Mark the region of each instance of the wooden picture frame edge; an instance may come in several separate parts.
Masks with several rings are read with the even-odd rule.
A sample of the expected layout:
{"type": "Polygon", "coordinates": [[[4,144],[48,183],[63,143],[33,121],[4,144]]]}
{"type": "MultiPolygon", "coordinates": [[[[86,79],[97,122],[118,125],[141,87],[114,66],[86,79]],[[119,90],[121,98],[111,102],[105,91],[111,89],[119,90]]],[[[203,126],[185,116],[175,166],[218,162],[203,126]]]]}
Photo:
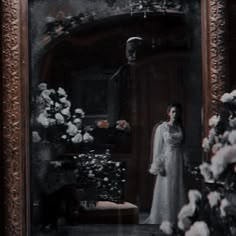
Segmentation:
{"type": "MultiPolygon", "coordinates": [[[[1,161],[3,173],[2,189],[3,193],[3,235],[10,236],[25,236],[30,235],[30,218],[29,197],[30,193],[29,184],[30,180],[29,159],[29,83],[28,28],[28,1],[24,0],[2,0],[1,5],[1,29],[2,39],[1,43],[2,53],[2,75],[1,88],[2,92],[1,117],[2,133],[1,137],[2,149],[1,161]]],[[[223,0],[201,0],[202,44],[202,58],[203,102],[203,123],[204,133],[207,133],[208,119],[216,110],[219,98],[224,93],[227,88],[227,68],[226,31],[226,11],[227,1],[223,0]]]]}

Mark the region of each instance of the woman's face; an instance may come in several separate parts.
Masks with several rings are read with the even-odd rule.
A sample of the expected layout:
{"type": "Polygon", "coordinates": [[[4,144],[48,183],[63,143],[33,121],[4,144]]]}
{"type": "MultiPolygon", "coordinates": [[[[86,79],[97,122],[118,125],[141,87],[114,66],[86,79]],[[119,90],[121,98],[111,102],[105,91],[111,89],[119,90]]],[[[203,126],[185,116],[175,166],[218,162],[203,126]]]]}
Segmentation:
{"type": "Polygon", "coordinates": [[[172,107],[169,112],[168,114],[169,116],[170,121],[173,122],[177,122],[179,119],[181,114],[179,109],[175,107],[172,107]]]}

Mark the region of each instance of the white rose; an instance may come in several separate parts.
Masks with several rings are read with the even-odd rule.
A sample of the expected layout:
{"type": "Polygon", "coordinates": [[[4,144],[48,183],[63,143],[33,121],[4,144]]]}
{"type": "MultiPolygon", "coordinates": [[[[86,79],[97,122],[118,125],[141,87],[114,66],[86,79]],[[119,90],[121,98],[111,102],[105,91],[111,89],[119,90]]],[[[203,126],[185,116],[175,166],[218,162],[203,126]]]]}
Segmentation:
{"type": "Polygon", "coordinates": [[[60,102],[62,103],[66,103],[67,101],[66,97],[62,97],[61,99],[60,97],[60,102]]]}
{"type": "Polygon", "coordinates": [[[186,217],[187,218],[185,218],[178,220],[178,228],[184,231],[188,230],[191,225],[191,223],[190,219],[186,217]]]}
{"type": "Polygon", "coordinates": [[[120,166],[120,162],[116,162],[115,166],[116,164],[116,167],[118,167],[120,166]]]}
{"type": "Polygon", "coordinates": [[[84,117],[85,114],[83,110],[79,108],[78,108],[74,110],[76,111],[75,112],[76,114],[80,114],[82,118],[83,117],[84,117]]]}
{"type": "Polygon", "coordinates": [[[67,100],[64,102],[64,106],[67,107],[71,107],[71,102],[67,100]]]}
{"type": "Polygon", "coordinates": [[[68,117],[70,117],[71,113],[70,115],[70,111],[69,107],[62,109],[61,112],[62,114],[68,117]]]}
{"type": "Polygon", "coordinates": [[[222,143],[217,143],[213,145],[212,148],[212,153],[215,154],[222,148],[222,143]]]}
{"type": "Polygon", "coordinates": [[[71,136],[77,135],[76,134],[78,131],[77,127],[73,124],[71,123],[73,122],[68,122],[67,126],[68,126],[67,130],[65,131],[71,136]]]}
{"type": "Polygon", "coordinates": [[[210,164],[209,164],[205,162],[203,163],[199,166],[199,167],[201,175],[204,177],[205,181],[209,181],[211,179],[211,175],[212,175],[211,171],[210,167],[211,168],[210,164]]]}
{"type": "Polygon", "coordinates": [[[236,154],[235,156],[236,150],[236,143],[235,145],[229,146],[224,147],[217,152],[212,158],[211,160],[212,166],[211,164],[211,169],[213,173],[214,178],[217,179],[223,171],[224,171],[228,164],[235,163],[236,161],[236,154]]]}
{"type": "Polygon", "coordinates": [[[205,137],[203,140],[202,145],[202,147],[206,153],[207,152],[210,150],[210,144],[208,138],[205,137]]]}
{"type": "Polygon", "coordinates": [[[56,111],[60,110],[62,106],[62,105],[57,102],[56,101],[55,106],[56,111]]]}
{"type": "Polygon", "coordinates": [[[50,118],[49,119],[49,125],[52,126],[56,124],[56,119],[50,118]]]}
{"type": "Polygon", "coordinates": [[[218,179],[221,173],[224,171],[225,167],[222,163],[215,163],[211,165],[211,171],[213,174],[214,179],[218,179]]]}
{"type": "Polygon", "coordinates": [[[202,221],[196,221],[185,234],[185,236],[210,236],[210,232],[206,223],[202,221]]]}
{"type": "Polygon", "coordinates": [[[232,130],[234,131],[231,131],[228,137],[228,139],[231,144],[231,145],[236,144],[236,130],[232,130]]]}
{"type": "Polygon", "coordinates": [[[225,217],[226,216],[226,212],[225,211],[226,207],[230,206],[230,202],[225,198],[223,199],[222,199],[220,207],[220,212],[222,217],[225,217]]]}
{"type": "Polygon", "coordinates": [[[85,143],[90,142],[91,142],[95,139],[87,132],[85,132],[84,136],[83,134],[83,139],[85,143]]]}
{"type": "Polygon", "coordinates": [[[60,87],[59,87],[57,91],[58,94],[62,96],[66,96],[67,95],[64,89],[60,87]]]}
{"type": "Polygon", "coordinates": [[[82,121],[80,118],[77,118],[73,120],[73,122],[79,129],[81,127],[82,121]]]}
{"type": "Polygon", "coordinates": [[[38,132],[37,131],[33,131],[32,134],[32,139],[33,143],[39,143],[41,140],[41,138],[38,132]]]}
{"type": "Polygon", "coordinates": [[[221,194],[215,191],[214,192],[210,192],[207,196],[209,203],[211,207],[211,208],[215,206],[217,206],[217,205],[221,198],[220,195],[221,194]]]}
{"type": "Polygon", "coordinates": [[[211,128],[209,131],[209,133],[208,140],[210,144],[213,144],[214,140],[215,142],[216,132],[214,128],[211,128]]]}
{"type": "Polygon", "coordinates": [[[232,118],[234,117],[230,117],[229,120],[229,124],[232,128],[236,128],[236,117],[232,118]]]}
{"type": "Polygon", "coordinates": [[[193,216],[194,212],[195,212],[196,206],[195,204],[187,204],[183,206],[180,211],[178,215],[178,219],[181,220],[185,218],[193,216]]]}
{"type": "Polygon", "coordinates": [[[45,83],[41,83],[38,85],[38,89],[41,90],[46,90],[47,88],[47,84],[45,83]]]}
{"type": "Polygon", "coordinates": [[[55,116],[55,118],[58,124],[64,124],[65,121],[63,116],[59,113],[56,113],[55,116]]]}
{"type": "Polygon", "coordinates": [[[71,137],[71,141],[74,143],[81,143],[82,141],[82,135],[79,133],[77,133],[72,139],[71,137]]]}
{"type": "Polygon", "coordinates": [[[209,126],[212,127],[216,127],[220,120],[220,116],[218,115],[213,115],[209,120],[209,126]]]}
{"type": "Polygon", "coordinates": [[[200,199],[201,201],[202,196],[200,192],[197,190],[189,190],[188,195],[189,200],[190,204],[194,204],[198,202],[200,199]]]}
{"type": "Polygon", "coordinates": [[[233,97],[236,98],[236,90],[234,90],[229,94],[233,97]]]}
{"type": "Polygon", "coordinates": [[[234,99],[233,98],[232,94],[226,93],[224,94],[223,95],[220,99],[220,101],[224,103],[230,102],[234,99]]]}
{"type": "Polygon", "coordinates": [[[40,113],[37,119],[37,122],[41,124],[44,128],[47,128],[49,125],[49,121],[45,113],[40,113]]]}
{"type": "Polygon", "coordinates": [[[45,91],[44,89],[41,93],[41,96],[44,100],[50,104],[50,103],[52,100],[50,97],[51,91],[47,89],[45,91]]]}
{"type": "Polygon", "coordinates": [[[164,232],[165,234],[170,235],[173,233],[173,227],[171,223],[167,221],[163,221],[160,226],[160,230],[164,232]]]}

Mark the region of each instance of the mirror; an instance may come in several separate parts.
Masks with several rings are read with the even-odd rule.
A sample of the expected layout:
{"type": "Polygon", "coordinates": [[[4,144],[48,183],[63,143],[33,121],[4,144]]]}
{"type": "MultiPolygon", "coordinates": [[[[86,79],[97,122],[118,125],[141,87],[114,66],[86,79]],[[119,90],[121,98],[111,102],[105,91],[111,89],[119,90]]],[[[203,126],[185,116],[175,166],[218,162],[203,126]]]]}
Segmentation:
{"type": "MultiPolygon", "coordinates": [[[[195,165],[201,162],[201,117],[202,97],[200,1],[174,1],[162,6],[157,3],[149,3],[150,7],[134,1],[132,6],[124,1],[84,3],[73,1],[69,3],[43,1],[31,1],[29,18],[30,26],[31,70],[30,76],[31,86],[31,122],[32,140],[30,157],[31,161],[31,185],[32,227],[33,233],[40,226],[44,228],[59,225],[76,225],[84,223],[100,223],[101,218],[96,222],[93,215],[86,220],[79,216],[82,212],[94,207],[92,200],[132,204],[139,211],[139,215],[131,216],[126,223],[141,224],[150,210],[154,183],[154,179],[148,172],[150,161],[153,128],[158,123],[167,119],[166,110],[168,103],[175,101],[180,102],[184,109],[183,117],[186,134],[186,148],[191,164],[195,165]],[[100,173],[88,162],[89,158],[99,166],[105,170],[106,164],[101,165],[103,160],[110,162],[114,165],[111,173],[100,173]],[[73,200],[75,205],[70,205],[73,200]],[[86,168],[92,168],[86,172],[86,168]]],[[[119,222],[113,222],[110,217],[102,223],[123,223],[121,218],[119,222]]],[[[191,179],[189,185],[197,184],[191,179]]]]}
{"type": "MultiPolygon", "coordinates": [[[[25,164],[30,170],[26,178],[30,194],[25,197],[29,204],[27,214],[28,231],[35,235],[46,230],[54,230],[53,225],[61,226],[65,231],[67,225],[73,225],[70,232],[79,232],[78,213],[94,206],[98,202],[97,195],[101,202],[118,203],[125,201],[132,210],[132,216],[127,218],[135,225],[142,222],[150,210],[154,180],[148,172],[150,160],[151,133],[155,124],[166,119],[166,105],[176,99],[183,104],[184,110],[183,117],[186,130],[186,145],[192,166],[202,161],[200,145],[202,128],[201,113],[207,106],[202,93],[202,87],[211,94],[211,88],[207,88],[203,78],[210,78],[210,72],[206,72],[201,76],[201,66],[206,67],[201,61],[201,16],[208,12],[202,11],[200,1],[171,1],[163,8],[151,9],[144,5],[130,5],[125,1],[101,1],[95,2],[73,1],[66,3],[59,1],[29,1],[29,81],[25,80],[26,86],[17,86],[16,91],[22,91],[22,100],[29,104],[29,117],[26,121],[20,116],[20,126],[14,132],[22,132],[27,135],[15,146],[25,158],[15,155],[17,159],[14,171],[8,169],[10,175],[20,170],[25,164]],[[94,160],[99,166],[106,162],[111,168],[103,173],[104,188],[94,188],[93,181],[89,182],[89,186],[82,181],[80,173],[89,166],[84,166],[83,158],[94,160]],[[41,104],[43,98],[49,102],[50,108],[63,110],[63,116],[55,115],[56,120],[50,120],[54,125],[49,125],[49,120],[45,119],[45,104],[41,104]],[[140,37],[142,44],[134,50],[128,50],[131,37],[140,37]],[[73,124],[64,126],[63,119],[73,119],[73,124]],[[127,51],[134,53],[136,57],[127,57],[127,51]],[[30,144],[28,148],[21,148],[26,145],[28,139],[30,144]],[[113,173],[119,173],[118,177],[114,179],[113,173]],[[188,8],[182,8],[182,3],[187,4],[188,8]],[[51,104],[51,94],[55,100],[51,104]],[[79,188],[77,180],[81,180],[79,188]],[[115,191],[110,190],[116,185],[115,191]],[[27,93],[30,98],[28,103],[27,93]],[[23,127],[29,127],[29,131],[23,127]]],[[[12,138],[3,134],[7,152],[11,157],[12,138]]],[[[23,58],[27,58],[27,43],[21,51],[23,58]]],[[[24,192],[23,175],[19,175],[22,182],[16,184],[24,192]]],[[[14,197],[12,191],[6,191],[9,200],[14,197]]],[[[9,125],[11,121],[5,115],[3,122],[9,125]]],[[[27,105],[20,104],[23,110],[28,112],[27,105]]],[[[16,199],[22,204],[24,196],[16,199]]],[[[3,83],[9,90],[8,83],[5,79],[3,83]]],[[[4,96],[5,102],[10,101],[10,97],[4,96]]],[[[88,220],[82,223],[93,223],[92,218],[88,220]]],[[[21,76],[28,74],[22,68],[21,76]]],[[[203,41],[207,37],[204,30],[203,41]]],[[[22,0],[22,6],[28,5],[22,0]]],[[[12,215],[16,211],[13,205],[12,215]]],[[[153,227],[147,224],[147,230],[153,227]]],[[[9,109],[3,114],[10,114],[9,109]]],[[[93,175],[88,168],[88,175],[93,175]]],[[[4,74],[7,79],[7,68],[4,74]]],[[[10,58],[6,56],[4,63],[10,58]]],[[[24,26],[21,32],[26,32],[24,26]]],[[[21,217],[26,211],[22,210],[21,217]]],[[[13,90],[8,94],[13,95],[13,90]]],[[[209,114],[207,109],[204,114],[209,114]]],[[[11,183],[6,180],[6,185],[11,183]]],[[[6,40],[4,46],[8,45],[6,40]]]]}

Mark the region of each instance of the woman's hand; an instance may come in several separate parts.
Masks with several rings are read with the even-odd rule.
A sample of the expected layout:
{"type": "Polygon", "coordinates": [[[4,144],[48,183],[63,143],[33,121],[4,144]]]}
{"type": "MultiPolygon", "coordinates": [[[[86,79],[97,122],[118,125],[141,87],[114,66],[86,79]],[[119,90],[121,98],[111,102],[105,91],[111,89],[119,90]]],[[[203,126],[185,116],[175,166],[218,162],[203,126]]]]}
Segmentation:
{"type": "Polygon", "coordinates": [[[152,168],[152,166],[149,170],[149,173],[154,175],[158,175],[158,170],[156,168],[152,168]]]}

